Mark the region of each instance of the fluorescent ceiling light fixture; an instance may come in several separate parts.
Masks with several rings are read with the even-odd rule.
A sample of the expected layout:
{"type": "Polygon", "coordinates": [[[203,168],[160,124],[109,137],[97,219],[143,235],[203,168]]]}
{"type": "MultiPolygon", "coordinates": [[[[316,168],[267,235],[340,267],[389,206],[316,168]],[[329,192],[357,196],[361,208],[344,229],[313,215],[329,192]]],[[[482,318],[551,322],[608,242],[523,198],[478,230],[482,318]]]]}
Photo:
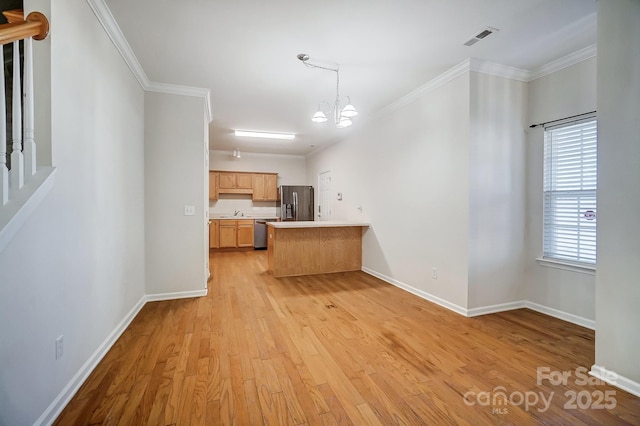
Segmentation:
{"type": "Polygon", "coordinates": [[[263,132],[251,131],[235,130],[235,136],[242,137],[264,138],[271,139],[278,139],[291,140],[295,139],[295,134],[289,133],[277,133],[263,132]]]}

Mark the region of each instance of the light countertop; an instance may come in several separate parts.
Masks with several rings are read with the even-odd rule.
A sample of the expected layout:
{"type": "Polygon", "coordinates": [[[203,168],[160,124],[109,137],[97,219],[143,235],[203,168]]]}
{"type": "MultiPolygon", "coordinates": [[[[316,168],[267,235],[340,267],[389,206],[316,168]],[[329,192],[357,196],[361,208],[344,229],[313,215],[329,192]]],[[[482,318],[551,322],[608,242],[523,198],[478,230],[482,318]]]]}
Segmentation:
{"type": "Polygon", "coordinates": [[[219,216],[212,215],[211,217],[210,215],[210,220],[241,220],[245,219],[254,220],[266,220],[264,219],[271,220],[276,220],[277,218],[278,217],[272,216],[267,216],[269,215],[261,216],[256,215],[254,216],[232,216],[227,215],[219,216]]]}
{"type": "Polygon", "coordinates": [[[267,225],[276,228],[281,229],[304,228],[312,228],[335,227],[369,227],[370,223],[366,222],[346,221],[288,221],[284,222],[268,222],[267,225]]]}

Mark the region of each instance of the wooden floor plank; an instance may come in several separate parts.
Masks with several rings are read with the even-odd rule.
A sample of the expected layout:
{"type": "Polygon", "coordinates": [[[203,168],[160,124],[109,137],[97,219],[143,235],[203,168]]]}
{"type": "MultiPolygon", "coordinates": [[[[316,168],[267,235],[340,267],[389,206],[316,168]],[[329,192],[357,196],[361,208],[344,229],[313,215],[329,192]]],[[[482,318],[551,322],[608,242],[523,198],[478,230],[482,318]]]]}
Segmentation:
{"type": "Polygon", "coordinates": [[[275,425],[398,424],[418,425],[429,424],[569,424],[640,425],[640,399],[604,383],[576,384],[575,369],[594,364],[594,332],[526,309],[472,318],[465,318],[361,272],[342,273],[277,279],[268,274],[265,251],[211,253],[212,278],[206,297],[147,303],[67,405],[54,425],[125,424],[170,425],[265,424],[275,425]],[[595,401],[601,393],[608,392],[614,397],[615,407],[566,409],[567,396],[581,392],[595,401]],[[564,384],[538,383],[539,367],[573,374],[573,379],[564,384]],[[516,404],[507,398],[529,393],[551,398],[549,406],[516,404]]]}

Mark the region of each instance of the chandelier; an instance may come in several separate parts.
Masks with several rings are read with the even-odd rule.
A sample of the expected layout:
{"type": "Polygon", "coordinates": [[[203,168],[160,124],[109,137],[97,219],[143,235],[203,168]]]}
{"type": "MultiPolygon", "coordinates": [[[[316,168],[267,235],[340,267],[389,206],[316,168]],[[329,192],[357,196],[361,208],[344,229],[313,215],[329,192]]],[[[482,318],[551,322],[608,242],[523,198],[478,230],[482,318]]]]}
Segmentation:
{"type": "Polygon", "coordinates": [[[318,123],[322,123],[328,120],[327,116],[333,115],[335,125],[339,128],[344,128],[352,125],[352,118],[358,115],[357,111],[351,103],[350,99],[347,95],[344,107],[339,94],[339,65],[334,68],[326,67],[310,63],[309,60],[309,55],[302,53],[296,56],[306,67],[315,68],[336,72],[336,97],[333,107],[328,101],[323,101],[319,104],[317,112],[312,116],[312,121],[318,123]]]}

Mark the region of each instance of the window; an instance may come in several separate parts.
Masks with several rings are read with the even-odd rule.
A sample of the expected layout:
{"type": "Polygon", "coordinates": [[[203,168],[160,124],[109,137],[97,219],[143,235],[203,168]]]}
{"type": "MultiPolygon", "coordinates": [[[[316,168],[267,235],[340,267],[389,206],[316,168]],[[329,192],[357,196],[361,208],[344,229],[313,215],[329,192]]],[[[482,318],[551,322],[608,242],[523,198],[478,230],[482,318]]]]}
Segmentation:
{"type": "Polygon", "coordinates": [[[596,265],[596,216],[597,172],[597,122],[594,116],[583,120],[545,128],[544,163],[544,182],[543,257],[548,259],[596,265]]]}

